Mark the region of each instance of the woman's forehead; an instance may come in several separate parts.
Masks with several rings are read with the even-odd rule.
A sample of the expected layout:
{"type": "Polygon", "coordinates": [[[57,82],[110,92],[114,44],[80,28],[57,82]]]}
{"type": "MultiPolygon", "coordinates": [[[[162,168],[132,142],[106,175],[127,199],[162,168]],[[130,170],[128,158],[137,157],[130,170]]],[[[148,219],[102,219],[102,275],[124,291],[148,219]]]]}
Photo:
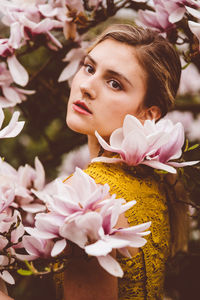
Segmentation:
{"type": "Polygon", "coordinates": [[[95,46],[89,53],[89,59],[91,59],[93,63],[101,67],[106,70],[111,70],[115,72],[120,72],[125,76],[132,77],[135,73],[144,80],[146,77],[146,73],[140,64],[138,60],[135,47],[112,39],[106,39],[95,46]]]}

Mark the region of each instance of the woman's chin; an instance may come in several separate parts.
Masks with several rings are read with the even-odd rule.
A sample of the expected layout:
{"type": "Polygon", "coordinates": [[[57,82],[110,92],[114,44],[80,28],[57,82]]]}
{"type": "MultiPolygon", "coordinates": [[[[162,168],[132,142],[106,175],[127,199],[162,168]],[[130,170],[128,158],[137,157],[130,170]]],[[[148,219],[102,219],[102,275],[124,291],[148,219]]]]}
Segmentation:
{"type": "Polygon", "coordinates": [[[69,120],[67,118],[66,122],[67,126],[73,131],[77,132],[78,133],[87,135],[91,134],[91,130],[90,130],[87,128],[85,128],[84,124],[78,124],[80,123],[75,121],[69,120]]]}

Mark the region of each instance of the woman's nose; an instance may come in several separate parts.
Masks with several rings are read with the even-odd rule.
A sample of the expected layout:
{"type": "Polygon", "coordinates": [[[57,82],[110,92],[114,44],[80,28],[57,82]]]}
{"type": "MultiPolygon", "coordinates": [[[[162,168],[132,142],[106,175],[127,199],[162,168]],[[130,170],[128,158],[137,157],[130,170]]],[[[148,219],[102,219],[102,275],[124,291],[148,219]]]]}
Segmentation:
{"type": "Polygon", "coordinates": [[[93,100],[95,99],[96,95],[95,87],[91,79],[91,78],[85,81],[80,84],[80,89],[83,97],[86,98],[93,100]]]}

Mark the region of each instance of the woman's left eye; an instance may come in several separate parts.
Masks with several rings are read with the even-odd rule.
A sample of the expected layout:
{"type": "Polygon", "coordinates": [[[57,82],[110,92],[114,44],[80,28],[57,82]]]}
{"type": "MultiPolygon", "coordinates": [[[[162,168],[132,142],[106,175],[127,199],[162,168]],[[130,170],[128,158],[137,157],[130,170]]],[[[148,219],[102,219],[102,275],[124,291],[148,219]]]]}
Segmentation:
{"type": "Polygon", "coordinates": [[[122,90],[122,86],[118,81],[111,79],[113,80],[108,81],[108,84],[114,89],[118,90],[122,90]]]}

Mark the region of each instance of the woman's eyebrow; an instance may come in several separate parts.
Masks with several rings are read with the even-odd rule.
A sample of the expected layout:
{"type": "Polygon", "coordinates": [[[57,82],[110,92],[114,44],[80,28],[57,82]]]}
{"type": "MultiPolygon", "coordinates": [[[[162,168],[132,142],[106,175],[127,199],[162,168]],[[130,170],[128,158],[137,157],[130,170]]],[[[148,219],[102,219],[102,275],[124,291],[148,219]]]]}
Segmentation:
{"type": "Polygon", "coordinates": [[[134,86],[132,84],[122,73],[111,70],[109,70],[108,68],[107,73],[113,76],[118,77],[125,81],[131,86],[134,86]]]}
{"type": "MultiPolygon", "coordinates": [[[[113,76],[116,76],[124,80],[131,86],[133,86],[132,84],[122,73],[118,72],[108,69],[109,70],[106,70],[107,73],[113,76]]],[[[84,57],[87,58],[96,66],[97,64],[97,62],[88,54],[84,57]]]]}
{"type": "Polygon", "coordinates": [[[88,58],[96,67],[97,63],[88,53],[85,57],[85,59],[88,58]]]}

